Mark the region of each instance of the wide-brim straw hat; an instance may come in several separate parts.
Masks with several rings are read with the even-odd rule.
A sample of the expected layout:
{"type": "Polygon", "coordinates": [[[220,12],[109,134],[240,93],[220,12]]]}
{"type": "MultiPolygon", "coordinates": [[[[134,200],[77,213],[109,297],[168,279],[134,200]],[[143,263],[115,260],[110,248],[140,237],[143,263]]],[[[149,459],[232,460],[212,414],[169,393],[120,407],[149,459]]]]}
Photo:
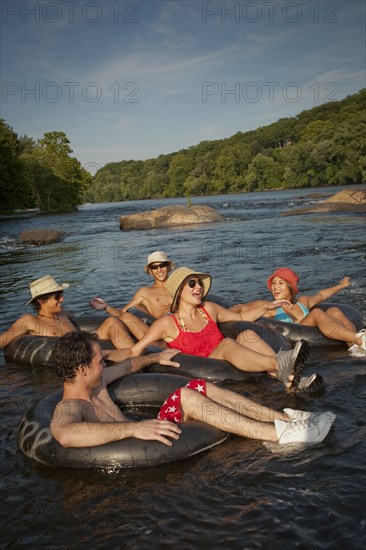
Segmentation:
{"type": "Polygon", "coordinates": [[[148,274],[150,267],[150,265],[159,262],[169,262],[170,266],[170,270],[174,269],[175,265],[172,260],[169,259],[165,252],[161,251],[155,251],[148,256],[147,261],[147,262],[144,267],[144,271],[148,274]]]}
{"type": "Polygon", "coordinates": [[[63,290],[71,286],[67,283],[58,283],[51,275],[47,275],[43,277],[34,281],[30,285],[30,290],[32,297],[26,304],[29,305],[38,297],[47,294],[63,290]]]}
{"type": "Polygon", "coordinates": [[[202,301],[208,293],[210,289],[212,280],[210,275],[206,273],[195,271],[186,267],[182,267],[175,270],[169,277],[165,285],[167,289],[172,297],[172,303],[170,309],[173,314],[177,310],[178,306],[178,301],[181,289],[184,283],[188,277],[195,276],[199,277],[202,281],[202,301]]]}

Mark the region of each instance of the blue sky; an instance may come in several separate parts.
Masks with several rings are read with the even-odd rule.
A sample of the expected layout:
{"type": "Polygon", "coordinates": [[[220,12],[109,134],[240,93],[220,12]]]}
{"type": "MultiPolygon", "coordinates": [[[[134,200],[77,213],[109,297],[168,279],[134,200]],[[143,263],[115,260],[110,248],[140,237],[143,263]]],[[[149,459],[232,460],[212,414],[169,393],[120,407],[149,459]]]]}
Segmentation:
{"type": "Polygon", "coordinates": [[[194,145],[203,140],[219,139],[260,127],[332,100],[339,100],[365,87],[365,0],[287,0],[207,2],[186,0],[90,1],[76,0],[2,1],[1,8],[1,55],[2,77],[1,116],[19,134],[40,138],[47,131],[65,131],[75,155],[91,173],[108,162],[150,158],[194,145]]]}

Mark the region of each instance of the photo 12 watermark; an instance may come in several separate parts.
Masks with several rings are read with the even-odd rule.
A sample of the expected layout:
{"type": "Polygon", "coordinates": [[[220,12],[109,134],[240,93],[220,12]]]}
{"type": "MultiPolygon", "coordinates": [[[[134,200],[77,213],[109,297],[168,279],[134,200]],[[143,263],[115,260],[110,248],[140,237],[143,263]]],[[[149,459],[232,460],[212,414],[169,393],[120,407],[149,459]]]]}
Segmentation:
{"type": "Polygon", "coordinates": [[[201,250],[201,256],[200,261],[203,262],[211,258],[215,257],[218,261],[232,265],[236,263],[243,263],[247,265],[253,265],[267,263],[272,263],[277,260],[283,263],[287,263],[290,258],[296,258],[305,256],[312,256],[314,260],[319,260],[322,252],[317,243],[314,246],[302,247],[298,243],[292,246],[289,244],[282,244],[275,241],[273,243],[269,242],[263,244],[251,243],[253,244],[239,243],[229,245],[225,243],[209,244],[203,244],[201,250]]]}
{"type": "Polygon", "coordinates": [[[220,22],[223,24],[253,24],[265,21],[271,23],[282,21],[289,24],[294,24],[306,18],[309,21],[315,23],[334,24],[339,22],[339,18],[340,8],[338,3],[330,1],[320,2],[295,2],[288,0],[284,1],[244,1],[240,2],[236,1],[214,2],[202,2],[202,23],[207,24],[220,22]]]}
{"type": "Polygon", "coordinates": [[[296,103],[303,99],[307,95],[312,97],[313,103],[323,103],[336,100],[339,92],[339,85],[335,82],[327,82],[325,83],[315,82],[305,87],[296,82],[289,82],[283,83],[274,81],[256,82],[253,81],[249,82],[206,81],[201,83],[201,95],[202,103],[206,103],[214,101],[223,103],[257,103],[261,101],[271,103],[280,100],[290,103],[296,103]]]}
{"type": "Polygon", "coordinates": [[[16,21],[23,24],[32,23],[49,23],[54,24],[59,22],[72,24],[76,22],[84,21],[85,23],[96,24],[104,19],[121,24],[135,24],[140,22],[139,15],[140,11],[140,7],[139,3],[130,1],[87,1],[68,0],[62,1],[35,1],[27,0],[25,1],[3,1],[1,4],[1,20],[3,24],[16,21]]]}
{"type": "Polygon", "coordinates": [[[15,82],[17,81],[3,81],[1,88],[1,102],[6,103],[15,100],[25,103],[54,103],[63,102],[71,104],[78,102],[95,103],[102,101],[104,99],[118,103],[139,103],[139,93],[140,89],[138,84],[132,81],[122,82],[115,82],[110,85],[103,85],[97,82],[87,82],[67,81],[60,83],[53,81],[42,83],[38,81],[33,82],[27,81],[15,82]]]}
{"type": "MultiPolygon", "coordinates": [[[[32,250],[36,261],[44,260],[50,257],[50,259],[56,257],[62,260],[63,264],[71,266],[91,262],[95,264],[103,264],[107,262],[112,262],[115,264],[126,264],[130,263],[133,268],[137,262],[141,262],[140,258],[144,256],[145,250],[138,246],[134,241],[130,241],[125,238],[122,240],[116,240],[112,241],[107,245],[101,245],[100,243],[91,241],[81,246],[67,245],[63,243],[58,243],[53,246],[51,251],[46,247],[39,246],[35,251],[33,245],[26,245],[24,249],[32,250]]],[[[118,229],[118,216],[116,219],[116,229],[118,229]]]]}

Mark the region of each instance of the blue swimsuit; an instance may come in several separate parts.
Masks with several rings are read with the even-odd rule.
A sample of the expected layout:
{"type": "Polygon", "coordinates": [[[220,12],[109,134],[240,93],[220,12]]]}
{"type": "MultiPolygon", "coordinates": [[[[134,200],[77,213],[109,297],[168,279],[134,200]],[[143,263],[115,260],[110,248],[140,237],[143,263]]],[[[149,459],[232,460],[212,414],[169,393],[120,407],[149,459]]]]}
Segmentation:
{"type": "MultiPolygon", "coordinates": [[[[282,309],[284,308],[281,307],[277,308],[276,313],[274,317],[275,320],[281,321],[289,323],[297,323],[282,309]]],[[[297,304],[301,309],[303,312],[305,318],[309,313],[309,312],[308,308],[298,301],[297,304]]]]}

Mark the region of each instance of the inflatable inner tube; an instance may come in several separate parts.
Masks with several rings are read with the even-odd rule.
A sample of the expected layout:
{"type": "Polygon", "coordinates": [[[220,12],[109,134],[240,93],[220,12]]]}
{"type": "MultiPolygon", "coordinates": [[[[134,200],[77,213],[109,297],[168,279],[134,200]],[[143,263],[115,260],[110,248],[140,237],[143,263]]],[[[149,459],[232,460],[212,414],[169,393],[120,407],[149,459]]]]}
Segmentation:
{"type": "MultiPolygon", "coordinates": [[[[158,364],[151,365],[144,370],[148,372],[158,373],[177,374],[194,378],[204,378],[212,383],[244,380],[253,375],[253,373],[242,371],[226,361],[215,359],[193,356],[180,353],[174,359],[180,364],[180,368],[176,369],[158,364]]],[[[5,349],[4,354],[7,361],[15,363],[23,363],[47,367],[51,366],[51,357],[57,338],[27,335],[23,335],[13,340],[5,349]]],[[[251,329],[257,333],[277,352],[281,349],[286,350],[290,349],[288,342],[282,335],[264,323],[240,321],[228,322],[220,324],[220,328],[226,337],[235,338],[242,330],[251,329]]],[[[93,331],[101,322],[101,318],[98,314],[79,317],[76,319],[78,326],[84,330],[93,331]]],[[[113,349],[111,342],[100,341],[102,349],[113,349]]],[[[146,353],[153,353],[160,352],[161,348],[149,346],[146,353]]]]}
{"type": "Polygon", "coordinates": [[[149,326],[157,319],[147,312],[144,311],[136,307],[132,307],[128,309],[128,313],[130,313],[134,315],[144,322],[146,324],[149,326]]]}
{"type": "MultiPolygon", "coordinates": [[[[328,338],[321,333],[317,327],[304,326],[296,323],[287,323],[285,322],[263,317],[260,322],[268,325],[281,334],[292,344],[296,343],[299,339],[305,339],[313,346],[338,348],[347,346],[345,342],[328,338]]],[[[331,307],[336,307],[340,309],[355,326],[357,331],[361,330],[366,324],[362,312],[358,309],[352,306],[328,302],[324,302],[315,306],[325,311],[331,307]]]]}
{"type": "MultiPolygon", "coordinates": [[[[210,358],[206,358],[179,353],[174,360],[180,363],[180,368],[176,369],[158,364],[154,364],[146,369],[150,372],[162,372],[187,376],[194,378],[204,378],[213,383],[245,380],[257,373],[243,371],[235,367],[227,361],[210,358]]],[[[290,349],[291,347],[285,337],[271,327],[264,323],[258,322],[236,321],[232,322],[225,322],[219,324],[220,329],[226,337],[235,339],[239,333],[245,330],[250,329],[256,333],[273,348],[276,353],[281,350],[285,351],[290,349]]]]}
{"type": "MultiPolygon", "coordinates": [[[[14,339],[4,350],[4,357],[7,362],[20,363],[42,366],[50,366],[50,360],[57,338],[44,336],[23,335],[14,339]]],[[[100,316],[96,315],[79,316],[75,319],[78,326],[83,330],[92,332],[100,325],[103,320],[100,316]]],[[[113,345],[108,341],[100,341],[102,349],[114,349],[113,345]]]]}
{"type": "MultiPolygon", "coordinates": [[[[131,438],[93,447],[65,448],[54,439],[49,428],[53,412],[62,395],[62,391],[57,391],[39,401],[28,410],[21,420],[18,428],[17,441],[19,449],[28,457],[42,464],[53,467],[84,468],[127,468],[151,466],[173,462],[193,456],[225,441],[229,434],[200,422],[194,421],[181,425],[182,432],[178,440],[173,440],[173,445],[169,447],[157,441],[148,441],[131,438]]],[[[178,388],[187,384],[189,379],[177,376],[144,374],[133,374],[116,381],[109,386],[111,398],[125,411],[126,407],[137,407],[149,408],[154,417],[166,398],[178,388]]]]}

